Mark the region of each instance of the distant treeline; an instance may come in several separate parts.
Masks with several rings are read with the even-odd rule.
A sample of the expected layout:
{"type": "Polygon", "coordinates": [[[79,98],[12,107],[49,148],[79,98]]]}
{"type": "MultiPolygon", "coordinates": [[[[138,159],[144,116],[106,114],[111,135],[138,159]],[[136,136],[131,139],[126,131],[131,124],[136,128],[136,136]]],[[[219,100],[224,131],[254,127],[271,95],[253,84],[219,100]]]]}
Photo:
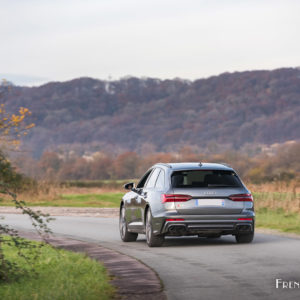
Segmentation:
{"type": "Polygon", "coordinates": [[[228,73],[192,81],[178,79],[168,80],[129,77],[114,81],[106,81],[87,78],[80,78],[65,82],[53,82],[37,87],[22,87],[12,86],[6,88],[0,85],[2,96],[1,101],[9,112],[17,112],[21,106],[28,108],[32,114],[28,120],[36,125],[24,140],[24,149],[31,152],[35,158],[39,158],[46,149],[61,149],[82,154],[88,151],[95,152],[99,149],[115,154],[127,150],[144,153],[145,149],[152,152],[177,152],[185,145],[196,147],[201,151],[218,153],[227,149],[242,150],[246,152],[252,151],[252,145],[282,143],[286,141],[299,139],[300,89],[300,68],[286,68],[270,71],[252,71],[228,73]]]}
{"type": "Polygon", "coordinates": [[[258,183],[279,180],[279,181],[286,180],[299,179],[300,163],[299,159],[300,149],[300,142],[294,142],[280,146],[271,154],[261,153],[251,157],[243,153],[231,150],[220,154],[203,154],[195,152],[190,147],[184,147],[177,153],[163,152],[147,154],[142,155],[135,152],[125,152],[118,155],[108,153],[98,152],[90,156],[85,156],[81,157],[74,155],[64,156],[55,152],[44,152],[39,160],[19,157],[14,163],[22,173],[34,178],[55,181],[84,180],[102,180],[134,178],[138,178],[151,166],[156,163],[161,162],[222,162],[231,165],[239,174],[244,180],[248,180],[254,183],[258,183]]]}

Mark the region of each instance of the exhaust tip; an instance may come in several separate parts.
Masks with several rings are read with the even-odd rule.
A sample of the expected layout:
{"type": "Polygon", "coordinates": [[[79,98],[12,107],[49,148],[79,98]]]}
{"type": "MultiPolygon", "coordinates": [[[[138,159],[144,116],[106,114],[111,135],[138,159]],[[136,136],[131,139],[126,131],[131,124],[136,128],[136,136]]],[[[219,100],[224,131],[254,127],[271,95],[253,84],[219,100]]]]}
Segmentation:
{"type": "Polygon", "coordinates": [[[186,227],[182,225],[180,226],[176,225],[178,226],[172,225],[174,226],[170,226],[168,229],[169,234],[176,235],[185,235],[186,233],[186,227]]]}
{"type": "Polygon", "coordinates": [[[252,225],[250,224],[245,224],[241,225],[237,225],[237,229],[240,233],[240,231],[244,232],[247,231],[245,232],[250,231],[252,231],[252,225]]]}

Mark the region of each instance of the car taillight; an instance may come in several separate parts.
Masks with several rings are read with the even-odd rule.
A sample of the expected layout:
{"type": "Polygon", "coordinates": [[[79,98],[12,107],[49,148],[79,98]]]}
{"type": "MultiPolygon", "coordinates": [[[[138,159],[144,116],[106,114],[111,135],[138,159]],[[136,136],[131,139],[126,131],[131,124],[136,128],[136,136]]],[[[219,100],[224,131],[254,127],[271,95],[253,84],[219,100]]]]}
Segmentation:
{"type": "Polygon", "coordinates": [[[252,218],[238,218],[239,221],[252,221],[252,218]]]}
{"type": "Polygon", "coordinates": [[[229,199],[233,201],[248,201],[253,202],[253,198],[251,194],[237,194],[229,196],[229,199]]]}
{"type": "Polygon", "coordinates": [[[176,194],[162,194],[161,199],[162,199],[162,203],[171,202],[184,202],[189,200],[192,199],[192,196],[188,195],[176,194]]]}
{"type": "Polygon", "coordinates": [[[177,218],[173,219],[166,219],[166,221],[184,221],[184,219],[182,218],[177,218]]]}

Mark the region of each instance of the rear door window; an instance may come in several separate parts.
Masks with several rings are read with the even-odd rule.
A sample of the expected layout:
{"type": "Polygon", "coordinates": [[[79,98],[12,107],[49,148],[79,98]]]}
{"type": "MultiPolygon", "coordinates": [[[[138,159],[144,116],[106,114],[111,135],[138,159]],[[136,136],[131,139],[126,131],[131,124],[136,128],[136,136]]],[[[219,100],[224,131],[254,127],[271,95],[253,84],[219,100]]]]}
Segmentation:
{"type": "Polygon", "coordinates": [[[164,179],[165,175],[163,170],[161,170],[159,174],[156,182],[155,187],[158,190],[162,190],[164,187],[164,179]]]}
{"type": "Polygon", "coordinates": [[[242,185],[238,177],[235,172],[231,171],[223,170],[187,170],[183,171],[174,171],[171,177],[172,187],[175,188],[207,188],[228,187],[241,187],[242,185]]]}
{"type": "Polygon", "coordinates": [[[152,170],[150,170],[144,174],[137,186],[137,188],[143,188],[148,178],[151,173],[152,170]]]}
{"type": "Polygon", "coordinates": [[[145,187],[148,188],[152,188],[154,187],[159,174],[160,170],[161,169],[157,168],[151,173],[149,180],[147,182],[145,187]]]}

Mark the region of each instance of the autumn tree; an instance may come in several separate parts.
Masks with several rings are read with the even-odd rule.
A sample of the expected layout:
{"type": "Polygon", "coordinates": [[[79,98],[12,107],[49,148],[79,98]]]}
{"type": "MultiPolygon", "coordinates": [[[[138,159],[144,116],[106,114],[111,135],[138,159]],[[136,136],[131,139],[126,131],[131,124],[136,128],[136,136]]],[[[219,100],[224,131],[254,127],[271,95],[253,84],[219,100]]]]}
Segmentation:
{"type": "Polygon", "coordinates": [[[137,167],[139,163],[139,158],[136,152],[126,152],[121,154],[115,159],[114,164],[114,170],[115,178],[136,178],[137,176],[137,167]]]}
{"type": "MultiPolygon", "coordinates": [[[[16,186],[22,179],[22,175],[18,174],[12,166],[10,162],[6,157],[2,149],[0,152],[0,194],[10,197],[16,208],[21,210],[23,214],[28,215],[30,218],[33,226],[39,234],[50,232],[46,224],[50,220],[49,216],[33,210],[26,206],[25,202],[18,200],[15,192],[16,186]]],[[[27,272],[25,269],[22,269],[10,258],[5,257],[3,249],[3,245],[16,246],[18,250],[18,255],[23,258],[32,266],[36,256],[32,256],[32,254],[37,247],[28,241],[19,238],[18,232],[9,226],[0,223],[0,281],[7,281],[27,272]]],[[[27,134],[28,130],[34,126],[34,124],[26,124],[25,119],[30,115],[30,111],[26,108],[21,107],[17,113],[13,113],[11,114],[6,111],[4,104],[0,104],[0,140],[2,148],[11,149],[11,147],[15,148],[19,145],[21,137],[27,134]]]]}
{"type": "Polygon", "coordinates": [[[93,160],[90,163],[90,179],[96,180],[97,179],[109,179],[113,176],[113,172],[111,167],[113,164],[113,158],[106,154],[97,152],[95,156],[94,154],[93,160]]]}
{"type": "Polygon", "coordinates": [[[53,152],[47,152],[49,151],[45,152],[44,152],[38,164],[45,178],[48,179],[52,180],[55,178],[57,178],[57,175],[60,169],[63,162],[62,160],[57,153],[53,152]]]}
{"type": "Polygon", "coordinates": [[[33,123],[27,124],[24,122],[26,117],[30,116],[31,112],[27,108],[21,107],[17,113],[10,114],[6,110],[4,104],[0,104],[0,142],[2,147],[5,146],[5,147],[13,145],[13,146],[17,146],[20,144],[20,140],[21,136],[27,135],[29,129],[35,126],[33,123]]]}

